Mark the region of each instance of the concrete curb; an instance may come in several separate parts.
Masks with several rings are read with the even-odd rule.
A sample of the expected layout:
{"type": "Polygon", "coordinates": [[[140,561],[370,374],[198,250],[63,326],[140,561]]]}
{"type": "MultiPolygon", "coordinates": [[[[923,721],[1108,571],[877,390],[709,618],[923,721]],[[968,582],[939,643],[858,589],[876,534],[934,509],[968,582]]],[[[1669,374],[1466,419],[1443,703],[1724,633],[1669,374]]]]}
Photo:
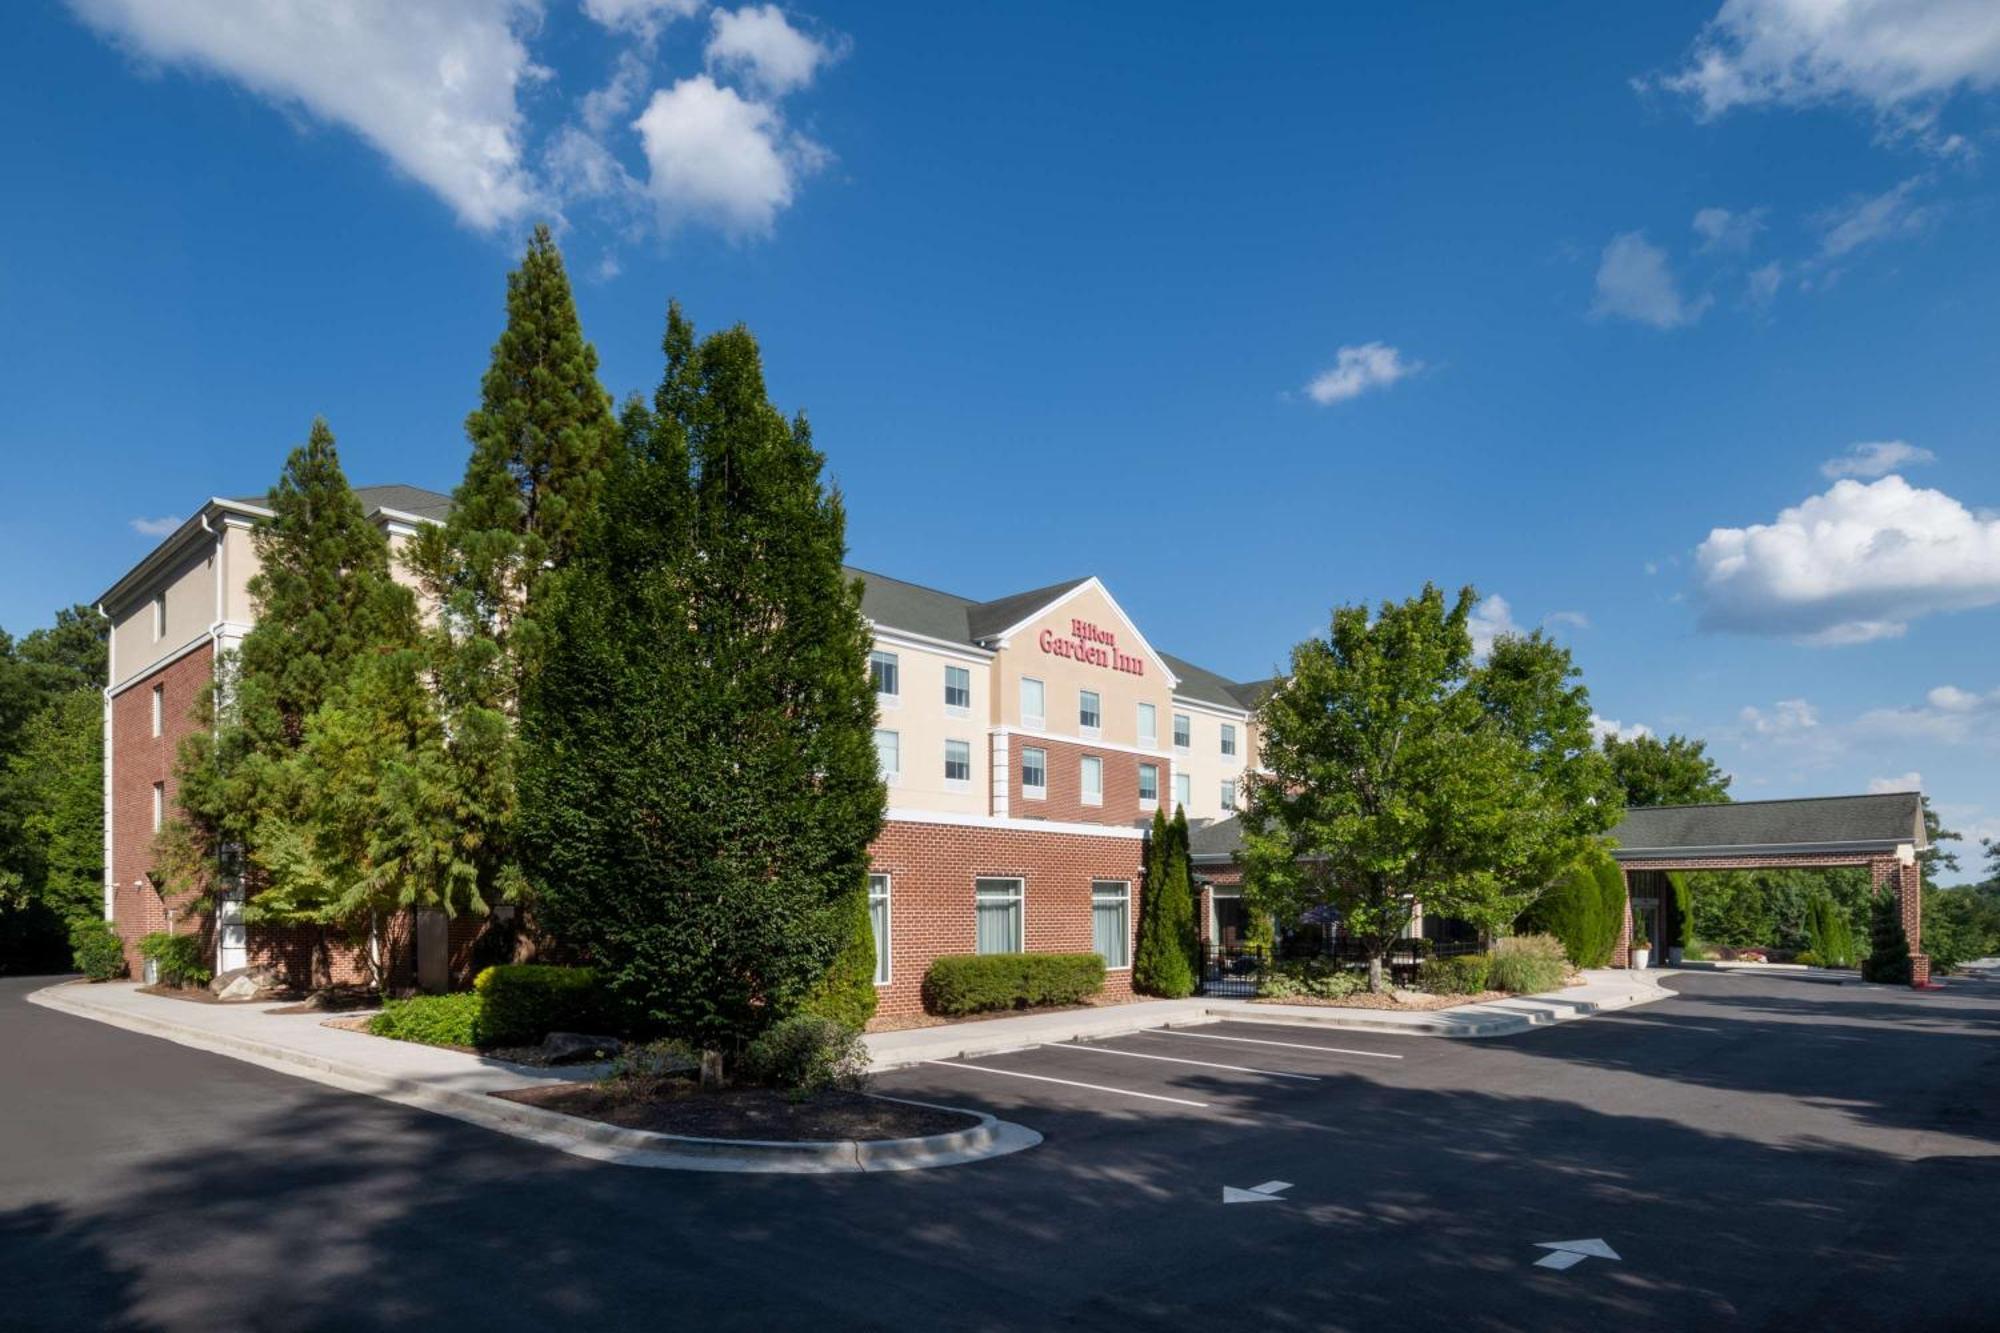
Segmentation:
{"type": "Polygon", "coordinates": [[[925,1169],[1001,1157],[1040,1144],[1040,1133],[971,1109],[907,1102],[976,1116],[977,1124],[948,1134],[894,1140],[799,1142],[709,1139],[622,1128],[492,1096],[489,1092],[442,1088],[249,1038],[211,1032],[163,1019],[111,1011],[63,994],[74,983],[63,983],[28,994],[28,1001],[49,1009],[234,1058],[313,1081],[447,1116],[591,1160],[656,1169],[773,1174],[820,1174],[925,1169]]]}

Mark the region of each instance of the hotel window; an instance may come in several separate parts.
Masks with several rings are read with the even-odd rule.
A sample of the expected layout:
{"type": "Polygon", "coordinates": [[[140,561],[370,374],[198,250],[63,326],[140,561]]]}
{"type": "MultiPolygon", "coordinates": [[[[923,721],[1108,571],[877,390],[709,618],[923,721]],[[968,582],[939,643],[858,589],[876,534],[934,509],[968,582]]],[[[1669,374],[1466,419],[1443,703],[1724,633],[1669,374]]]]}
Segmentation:
{"type": "Polygon", "coordinates": [[[1020,681],[1020,722],[1023,727],[1039,730],[1045,726],[1045,699],[1043,682],[1038,679],[1023,677],[1020,681]]]}
{"type": "Polygon", "coordinates": [[[1185,809],[1191,802],[1191,779],[1189,774],[1183,773],[1177,773],[1173,779],[1174,791],[1174,801],[1178,808],[1185,809]]]}
{"type": "Polygon", "coordinates": [[[975,882],[976,928],[976,952],[980,954],[1018,953],[1023,951],[1023,915],[1024,881],[1018,878],[977,878],[975,882]]]}
{"type": "Polygon", "coordinates": [[[970,789],[971,767],[971,752],[969,742],[962,740],[946,740],[945,745],[945,782],[947,791],[965,791],[970,789]]]}
{"type": "Polygon", "coordinates": [[[155,832],[162,830],[165,813],[165,782],[154,782],[152,786],[152,827],[155,832]]]}
{"type": "Polygon", "coordinates": [[[1157,807],[1159,793],[1158,776],[1158,765],[1143,762],[1138,769],[1138,791],[1141,808],[1148,811],[1157,807]]]}
{"type": "Polygon", "coordinates": [[[1232,779],[1223,779],[1220,785],[1220,797],[1222,808],[1226,811],[1232,811],[1236,808],[1237,792],[1237,782],[1232,779]]]}
{"type": "Polygon", "coordinates": [[[1176,712],[1173,716],[1173,743],[1176,749],[1184,751],[1191,747],[1191,719],[1188,714],[1176,712]]]}
{"type": "Polygon", "coordinates": [[[164,707],[164,683],[153,685],[151,692],[151,736],[156,737],[162,736],[164,707]]]}
{"type": "Polygon", "coordinates": [[[1101,805],[1103,800],[1103,761],[1099,756],[1087,756],[1081,758],[1081,803],[1087,805],[1101,805]]]}
{"type": "Polygon", "coordinates": [[[970,674],[967,668],[947,665],[945,669],[945,703],[948,714],[954,716],[969,716],[971,707],[970,674]]]}
{"type": "Polygon", "coordinates": [[[1079,690],[1078,725],[1084,735],[1094,737],[1099,734],[1101,726],[1101,706],[1098,692],[1091,690],[1079,690]]]}
{"type": "Polygon", "coordinates": [[[1118,969],[1129,966],[1130,884],[1124,881],[1093,880],[1091,884],[1093,941],[1093,950],[1102,957],[1107,968],[1118,969]]]}
{"type": "Polygon", "coordinates": [[[885,783],[893,785],[897,782],[900,770],[900,738],[896,730],[877,730],[874,734],[880,772],[885,783]]]}
{"type": "Polygon", "coordinates": [[[1138,732],[1138,743],[1141,747],[1152,748],[1157,744],[1157,710],[1155,705],[1148,703],[1140,703],[1137,708],[1138,732]]]}
{"type": "Polygon", "coordinates": [[[885,985],[891,980],[890,917],[890,876],[885,874],[870,874],[868,878],[868,900],[870,921],[875,953],[874,984],[885,985]]]}
{"type": "Polygon", "coordinates": [[[1046,750],[1035,747],[1023,748],[1021,762],[1021,779],[1024,799],[1042,799],[1046,797],[1046,750]]]}
{"type": "Polygon", "coordinates": [[[899,697],[899,662],[896,654],[879,650],[870,653],[869,663],[870,677],[880,701],[886,706],[894,706],[899,697]]]}
{"type": "Polygon", "coordinates": [[[152,606],[152,638],[156,642],[163,638],[166,632],[166,595],[164,591],[155,596],[152,606]]]}
{"type": "Polygon", "coordinates": [[[1236,728],[1234,724],[1223,723],[1220,729],[1220,753],[1225,756],[1233,756],[1237,753],[1236,744],[1236,728]]]}

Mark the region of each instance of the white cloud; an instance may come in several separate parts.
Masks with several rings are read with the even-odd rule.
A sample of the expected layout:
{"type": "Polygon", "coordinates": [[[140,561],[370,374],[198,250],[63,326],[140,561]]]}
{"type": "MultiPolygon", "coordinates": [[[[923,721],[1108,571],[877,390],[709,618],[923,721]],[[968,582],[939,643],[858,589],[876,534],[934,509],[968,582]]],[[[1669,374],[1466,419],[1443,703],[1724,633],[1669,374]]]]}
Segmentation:
{"type": "Polygon", "coordinates": [[[691,17],[701,11],[705,0],[582,0],[582,8],[586,15],[606,28],[636,36],[649,43],[655,39],[663,28],[677,19],[691,17]]]}
{"type": "Polygon", "coordinates": [[[171,515],[154,518],[138,517],[130,520],[130,525],[135,532],[141,535],[157,537],[163,537],[171,534],[178,529],[182,520],[171,515]]]}
{"type": "Polygon", "coordinates": [[[1738,213],[1717,206],[1698,210],[1692,221],[1693,228],[1702,238],[1701,251],[1743,254],[1750,249],[1757,234],[1763,227],[1763,208],[1738,213]]]}
{"type": "Polygon", "coordinates": [[[1470,614],[1468,625],[1475,657],[1483,659],[1489,655],[1497,638],[1504,636],[1519,635],[1523,632],[1513,619],[1510,605],[1504,597],[1494,593],[1479,601],[1470,614]]]}
{"type": "Polygon", "coordinates": [[[1910,622],[1928,614],[2000,604],[2000,516],[1976,514],[1942,491],[1912,487],[1898,475],[1866,483],[1842,479],[1825,492],[1783,510],[1771,523],[1713,530],[1696,551],[1703,626],[1712,629],[1793,636],[1809,644],[1837,646],[1902,635],[1910,622]]]}
{"type": "Polygon", "coordinates": [[[1627,725],[1619,721],[1592,714],[1590,724],[1594,737],[1601,742],[1607,737],[1615,737],[1624,741],[1631,741],[1654,735],[1651,728],[1643,724],[1636,723],[1627,725]]]}
{"type": "Polygon", "coordinates": [[[1955,92],[2000,87],[2000,7],[1987,0],[1727,0],[1695,40],[1688,60],[1678,73],[1651,82],[1694,99],[1702,117],[1714,117],[1740,106],[1770,105],[1796,107],[1847,101],[1873,109],[1888,135],[1911,135],[1937,152],[1965,151],[1961,136],[1943,134],[1934,127],[1938,107],[1955,92]]]}
{"type": "Polygon", "coordinates": [[[1542,626],[1548,629],[1567,628],[1576,629],[1588,629],[1591,623],[1587,614],[1580,611],[1568,610],[1557,610],[1549,613],[1543,617],[1542,626]]]}
{"type": "Polygon", "coordinates": [[[1746,295],[1752,304],[1759,307],[1768,306],[1779,292],[1784,274],[1783,265],[1777,260],[1749,271],[1746,281],[1746,295]]]}
{"type": "Polygon", "coordinates": [[[638,49],[629,48],[620,52],[611,76],[605,85],[586,94],[580,101],[580,114],[585,125],[595,134],[602,134],[626,116],[637,103],[645,91],[650,78],[649,62],[638,49]]]}
{"type": "Polygon", "coordinates": [[[1778,700],[1769,713],[1752,706],[1744,706],[1738,719],[1749,733],[1762,737],[1790,740],[1816,731],[1820,726],[1817,710],[1804,698],[1778,700]]]}
{"type": "Polygon", "coordinates": [[[1868,782],[1868,791],[1872,794],[1879,794],[1899,792],[1920,792],[1924,789],[1921,772],[1910,770],[1899,776],[1891,777],[1875,777],[1868,782]]]}
{"type": "Polygon", "coordinates": [[[1313,378],[1304,390],[1315,403],[1329,405],[1356,397],[1372,389],[1385,388],[1422,370],[1423,362],[1404,358],[1399,349],[1376,340],[1364,344],[1343,346],[1337,351],[1334,365],[1313,378]]]}
{"type": "Polygon", "coordinates": [[[518,89],[545,76],[531,61],[520,34],[539,17],[535,0],[432,0],[428,3],[330,4],[304,0],[219,4],[206,0],[69,0],[82,19],[145,59],[215,74],[242,85],[285,108],[302,108],[313,117],[354,131],[389,159],[397,168],[444,199],[465,224],[487,230],[518,218],[535,206],[538,192],[523,163],[518,89]]]}
{"type": "Polygon", "coordinates": [[[711,70],[739,72],[767,94],[776,98],[810,84],[819,68],[845,54],[842,45],[825,43],[795,28],[775,3],[730,10],[717,9],[712,15],[712,34],[704,52],[711,70]]]}
{"type": "Polygon", "coordinates": [[[1642,231],[1616,235],[1604,249],[1596,276],[1596,294],[1592,313],[1630,319],[1664,331],[1697,321],[1710,303],[1707,295],[1691,302],[1684,299],[1664,251],[1647,241],[1642,231]]]}
{"type": "Polygon", "coordinates": [[[2000,703],[2000,692],[1983,696],[1947,683],[1927,691],[1926,700],[1931,707],[1943,712],[1960,714],[1973,712],[1986,705],[2000,703]]]}
{"type": "Polygon", "coordinates": [[[1900,440],[1856,443],[1842,454],[1823,463],[1820,470],[1826,477],[1835,479],[1843,477],[1876,478],[1907,466],[1935,462],[1935,454],[1930,450],[1914,446],[1900,440]]]}
{"type": "Polygon", "coordinates": [[[650,170],[644,185],[668,230],[686,221],[703,221],[737,236],[763,235],[771,230],[777,214],[792,203],[799,179],[822,166],[829,156],[818,144],[787,130],[776,108],[744,97],[703,74],[680,80],[669,89],[658,90],[635,123],[650,170]]]}
{"type": "Polygon", "coordinates": [[[1920,231],[1932,220],[1932,210],[1917,201],[1914,195],[1923,182],[1921,177],[1913,177],[1878,195],[1857,197],[1838,207],[1821,212],[1813,218],[1821,233],[1820,258],[1829,261],[1836,260],[1875,242],[1920,231]]]}

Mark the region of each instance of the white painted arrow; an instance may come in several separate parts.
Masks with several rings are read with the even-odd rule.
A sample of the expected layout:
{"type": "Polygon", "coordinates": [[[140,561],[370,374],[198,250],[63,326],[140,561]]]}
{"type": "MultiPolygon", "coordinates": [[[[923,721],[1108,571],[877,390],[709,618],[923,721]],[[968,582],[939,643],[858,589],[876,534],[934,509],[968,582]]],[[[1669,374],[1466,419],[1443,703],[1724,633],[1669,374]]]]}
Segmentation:
{"type": "Polygon", "coordinates": [[[1247,1190],[1226,1186],[1222,1187],[1222,1202],[1227,1203],[1253,1203],[1279,1201],[1281,1192],[1292,1187],[1291,1182],[1272,1180],[1247,1190]]]}
{"type": "Polygon", "coordinates": [[[1575,1240],[1537,1243],[1537,1247],[1553,1251],[1536,1262],[1536,1266],[1561,1271],[1570,1268],[1590,1257],[1597,1257],[1617,1261],[1621,1258],[1601,1237],[1575,1240]]]}

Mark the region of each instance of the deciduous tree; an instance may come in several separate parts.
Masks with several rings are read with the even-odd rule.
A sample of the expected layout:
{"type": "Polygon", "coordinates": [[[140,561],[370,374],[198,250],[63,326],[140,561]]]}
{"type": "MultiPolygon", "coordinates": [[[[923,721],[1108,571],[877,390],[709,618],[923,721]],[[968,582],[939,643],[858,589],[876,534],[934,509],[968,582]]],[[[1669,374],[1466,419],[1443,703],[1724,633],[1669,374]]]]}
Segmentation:
{"type": "Polygon", "coordinates": [[[1648,734],[1627,739],[1608,733],[1601,744],[1622,794],[1623,804],[1633,807],[1728,802],[1730,779],[1705,753],[1705,742],[1675,734],[1662,739],[1648,734]]]}

